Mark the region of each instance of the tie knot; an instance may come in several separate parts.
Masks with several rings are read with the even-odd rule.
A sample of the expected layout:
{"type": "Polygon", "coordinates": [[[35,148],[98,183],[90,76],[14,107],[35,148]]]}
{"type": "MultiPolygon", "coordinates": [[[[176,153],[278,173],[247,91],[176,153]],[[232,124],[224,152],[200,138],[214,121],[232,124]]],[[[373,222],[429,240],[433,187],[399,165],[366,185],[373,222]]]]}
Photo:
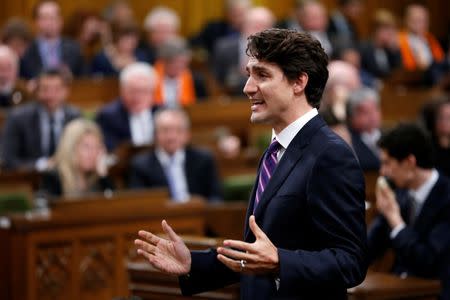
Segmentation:
{"type": "Polygon", "coordinates": [[[271,154],[276,153],[279,149],[280,151],[281,146],[277,140],[275,139],[274,138],[270,145],[268,149],[268,153],[271,154]]]}

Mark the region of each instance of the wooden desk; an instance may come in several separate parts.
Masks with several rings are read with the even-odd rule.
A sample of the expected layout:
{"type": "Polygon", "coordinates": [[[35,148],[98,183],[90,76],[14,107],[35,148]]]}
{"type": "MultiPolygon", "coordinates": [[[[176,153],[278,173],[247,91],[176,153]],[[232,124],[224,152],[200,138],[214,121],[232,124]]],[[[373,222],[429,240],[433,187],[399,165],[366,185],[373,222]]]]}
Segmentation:
{"type": "Polygon", "coordinates": [[[437,299],[440,293],[440,283],[436,280],[428,280],[419,278],[409,277],[403,279],[394,275],[386,273],[369,272],[366,277],[363,283],[356,287],[348,290],[349,300],[375,300],[414,299],[418,300],[433,299],[437,299]]]}
{"type": "Polygon", "coordinates": [[[100,79],[84,78],[74,79],[71,85],[69,95],[68,102],[86,111],[96,112],[96,110],[119,96],[119,84],[117,78],[106,78],[100,79]]]}
{"type": "Polygon", "coordinates": [[[0,232],[0,299],[17,300],[58,299],[84,299],[111,299],[116,296],[128,296],[128,285],[124,261],[135,261],[138,257],[133,243],[139,229],[145,229],[161,233],[161,219],[166,218],[177,232],[184,234],[204,235],[204,224],[205,202],[196,200],[183,204],[177,204],[167,201],[167,192],[141,191],[115,195],[108,199],[102,195],[89,197],[89,201],[72,200],[67,202],[57,202],[49,213],[33,213],[11,216],[8,223],[4,224],[0,232]]]}

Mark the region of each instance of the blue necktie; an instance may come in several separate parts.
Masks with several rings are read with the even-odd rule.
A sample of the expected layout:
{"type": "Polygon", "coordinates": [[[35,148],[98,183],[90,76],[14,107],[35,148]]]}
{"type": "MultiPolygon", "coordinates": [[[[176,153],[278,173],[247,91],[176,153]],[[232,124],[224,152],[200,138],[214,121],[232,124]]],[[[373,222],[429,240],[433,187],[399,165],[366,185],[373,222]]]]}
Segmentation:
{"type": "Polygon", "coordinates": [[[281,147],[281,146],[275,138],[270,145],[264,157],[260,170],[258,183],[253,211],[254,213],[260,201],[263,193],[268,183],[276,168],[278,162],[277,158],[277,154],[281,147]]]}

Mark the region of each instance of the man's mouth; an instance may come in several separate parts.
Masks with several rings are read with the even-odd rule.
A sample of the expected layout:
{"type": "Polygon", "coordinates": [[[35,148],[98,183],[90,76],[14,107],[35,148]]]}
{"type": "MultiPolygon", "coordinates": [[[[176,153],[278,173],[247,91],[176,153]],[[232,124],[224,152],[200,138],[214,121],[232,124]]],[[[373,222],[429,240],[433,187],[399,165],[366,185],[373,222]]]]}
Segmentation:
{"type": "Polygon", "coordinates": [[[260,107],[265,104],[265,101],[261,100],[253,100],[252,103],[251,108],[252,110],[256,110],[260,107]]]}

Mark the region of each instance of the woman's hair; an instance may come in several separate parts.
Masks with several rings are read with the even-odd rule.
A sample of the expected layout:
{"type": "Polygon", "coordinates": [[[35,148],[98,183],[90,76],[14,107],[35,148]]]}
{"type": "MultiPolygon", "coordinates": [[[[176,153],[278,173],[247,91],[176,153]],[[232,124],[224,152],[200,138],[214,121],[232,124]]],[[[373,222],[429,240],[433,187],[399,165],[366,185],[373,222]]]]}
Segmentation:
{"type": "MultiPolygon", "coordinates": [[[[94,134],[103,144],[103,136],[97,124],[89,120],[80,118],[75,120],[74,120],[67,124],[63,132],[56,151],[55,156],[56,168],[61,179],[63,195],[76,195],[82,192],[79,187],[79,179],[81,175],[77,166],[77,158],[75,152],[82,137],[88,134],[94,134]]],[[[94,172],[85,179],[88,187],[95,183],[98,179],[97,174],[94,172]]]]}

